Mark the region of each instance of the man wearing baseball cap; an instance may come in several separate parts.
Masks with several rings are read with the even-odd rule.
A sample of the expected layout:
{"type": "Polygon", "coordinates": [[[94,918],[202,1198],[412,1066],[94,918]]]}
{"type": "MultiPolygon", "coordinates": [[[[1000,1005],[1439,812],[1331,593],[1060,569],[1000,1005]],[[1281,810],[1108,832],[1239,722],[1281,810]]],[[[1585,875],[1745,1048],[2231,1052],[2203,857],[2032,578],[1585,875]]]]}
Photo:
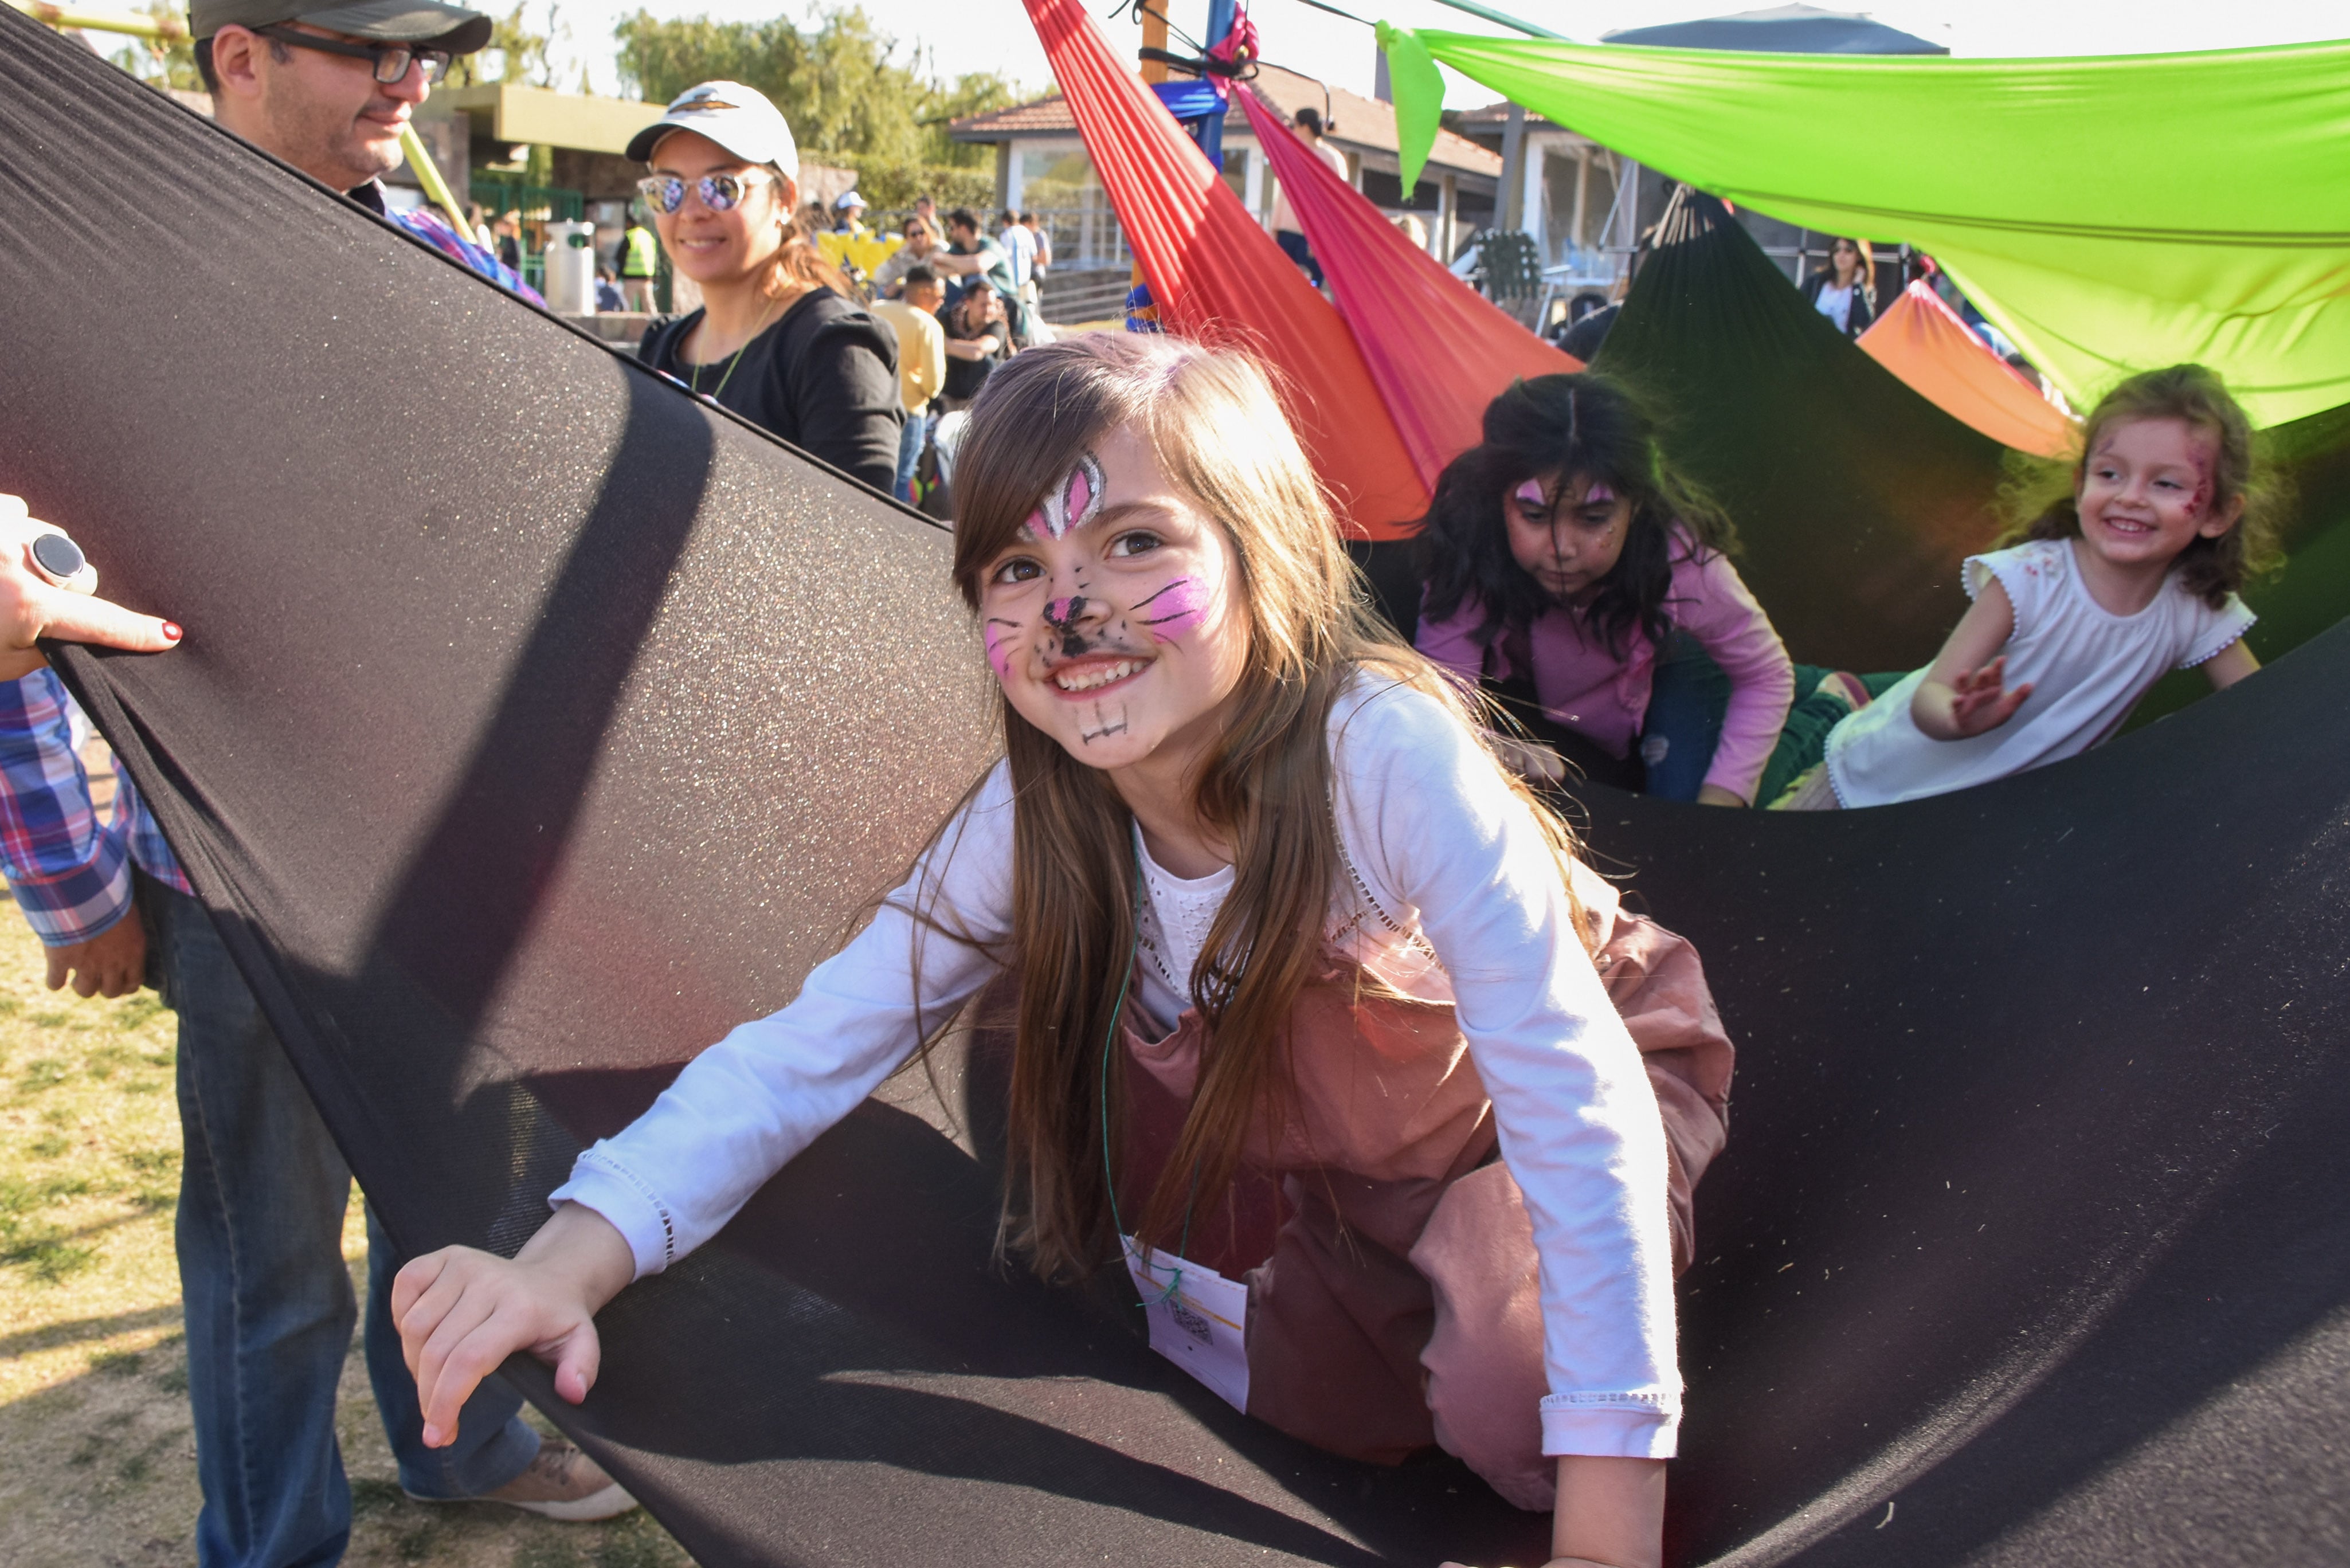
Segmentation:
{"type": "Polygon", "coordinates": [[[456,56],[475,52],[488,43],[493,23],[484,15],[435,0],[359,0],[353,4],[307,8],[303,0],[191,0],[190,25],[199,74],[213,97],[215,121],[498,284],[536,303],[544,303],[513,270],[429,208],[394,209],[388,206],[380,178],[401,163],[400,131],[456,56]]]}
{"type": "MultiPolygon", "coordinates": [[[[277,1568],[337,1563],[348,1542],[352,1503],[337,1442],[336,1394],[358,1312],[340,1244],[351,1179],[348,1167],[142,801],[123,779],[110,821],[99,818],[72,740],[68,697],[39,653],[9,646],[0,660],[0,818],[46,825],[41,834],[0,834],[0,860],[19,906],[49,950],[49,986],[120,996],[151,975],[179,1017],[178,1081],[184,1152],[175,1242],[184,1300],[188,1384],[202,1494],[195,1552],[203,1568],[277,1568]]],[[[195,0],[190,21],[218,123],[510,288],[520,282],[435,216],[386,212],[378,178],[400,161],[400,130],[454,53],[478,48],[490,34],[488,17],[433,0],[369,0],[335,9],[299,10],[301,0],[195,0]]],[[[398,1262],[370,1215],[367,1362],[404,1488],[424,1501],[499,1501],[558,1519],[604,1518],[635,1506],[629,1496],[572,1445],[542,1438],[519,1418],[520,1397],[502,1382],[483,1384],[456,1448],[425,1449],[417,1394],[390,1318],[389,1290],[398,1262]]],[[[15,496],[0,495],[0,556],[43,532],[15,496]]],[[[49,568],[55,584],[83,587],[72,563],[49,568]]],[[[79,555],[51,528],[52,555],[79,555]]]]}

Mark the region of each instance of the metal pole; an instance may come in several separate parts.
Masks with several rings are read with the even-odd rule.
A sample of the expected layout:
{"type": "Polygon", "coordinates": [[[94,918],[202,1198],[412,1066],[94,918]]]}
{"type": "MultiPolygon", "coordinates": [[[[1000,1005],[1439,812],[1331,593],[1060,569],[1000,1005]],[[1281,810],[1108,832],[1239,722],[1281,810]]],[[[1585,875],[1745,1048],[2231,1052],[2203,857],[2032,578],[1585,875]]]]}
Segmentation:
{"type": "MultiPolygon", "coordinates": [[[[1211,50],[1229,36],[1235,20],[1235,0],[1210,0],[1204,46],[1211,50]]],[[[1222,166],[1223,116],[1220,113],[1211,116],[1201,125],[1200,146],[1210,161],[1220,171],[1222,166]]]]}

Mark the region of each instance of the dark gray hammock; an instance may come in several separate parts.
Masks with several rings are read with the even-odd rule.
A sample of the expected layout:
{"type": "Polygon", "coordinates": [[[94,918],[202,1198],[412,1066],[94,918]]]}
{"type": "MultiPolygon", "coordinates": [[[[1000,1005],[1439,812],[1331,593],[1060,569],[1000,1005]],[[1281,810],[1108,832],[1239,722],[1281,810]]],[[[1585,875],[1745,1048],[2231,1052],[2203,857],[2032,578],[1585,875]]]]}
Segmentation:
{"type": "MultiPolygon", "coordinates": [[[[947,538],[930,524],[664,384],[0,7],[0,478],[85,542],[114,596],[182,620],[185,648],[158,659],[63,653],[69,678],[148,796],[399,1244],[516,1246],[582,1140],[620,1125],[733,1022],[780,1006],[991,753],[981,660],[946,585],[947,538]]],[[[2350,634],[2334,629],[2250,683],[2074,763],[1919,806],[1794,820],[1594,797],[1594,851],[1632,870],[1634,898],[1699,943],[1744,1055],[1731,1147],[1700,1193],[1700,1259],[1683,1287],[1690,1414],[1669,1526],[1677,1562],[2334,1563],[2350,1555],[2350,1241],[2343,872],[2350,801],[2350,634]]],[[[706,1563],[1325,1563],[1539,1560],[1544,1530],[1440,1457],[1383,1471],[1327,1459],[1244,1421],[1144,1348],[1114,1296],[1056,1293],[990,1269],[995,1078],[947,1061],[940,1107],[918,1075],[898,1081],[778,1177],[719,1241],[607,1310],[604,1381],[576,1411],[526,1363],[511,1372],[706,1563]]]]}

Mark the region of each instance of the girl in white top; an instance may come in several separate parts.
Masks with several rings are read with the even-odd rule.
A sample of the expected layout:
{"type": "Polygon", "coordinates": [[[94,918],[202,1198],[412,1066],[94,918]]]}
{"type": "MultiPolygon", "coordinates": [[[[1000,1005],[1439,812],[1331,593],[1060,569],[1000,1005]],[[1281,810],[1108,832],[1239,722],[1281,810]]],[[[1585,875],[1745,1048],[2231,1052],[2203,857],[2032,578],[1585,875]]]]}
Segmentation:
{"type": "MultiPolygon", "coordinates": [[[[1668,1137],[1641,1054],[1610,1000],[1632,968],[1694,989],[1670,1014],[1719,1033],[1687,944],[1625,915],[1587,872],[1578,901],[1567,832],[1496,763],[1446,681],[1371,620],[1305,457],[1254,362],[1168,337],[1108,334],[1073,338],[1012,360],[976,405],[959,471],[954,570],[1003,690],[1006,749],[861,935],[811,973],[795,1002],[705,1051],[638,1123],[581,1156],[547,1222],[513,1261],[459,1247],[415,1260],[399,1276],[393,1307],[422,1395],[428,1443],[445,1443],[467,1390],[515,1350],[552,1362],[562,1395],[583,1399],[599,1362],[594,1314],[614,1293],[711,1238],[770,1176],[856,1105],[991,979],[1016,981],[1003,1234],[1045,1275],[1079,1274],[1125,1249],[1149,1305],[1233,1355],[1208,1381],[1238,1405],[1301,1436],[1332,1429],[1309,1390],[1352,1385],[1294,1377],[1267,1344],[1338,1355],[1262,1277],[1220,1279],[1211,1255],[1253,1262],[1237,1239],[1253,1193],[1310,1218],[1318,1185],[1264,1181],[1317,1160],[1378,1200],[1343,1216],[1396,1262],[1374,1286],[1433,1302],[1424,1406],[1375,1412],[1407,1441],[1443,1441],[1523,1504],[1555,1502],[1556,1561],[1629,1566],[1659,1561],[1663,1474],[1679,1427],[1668,1137]],[[1530,1324],[1516,1384],[1495,1371],[1503,1321],[1530,1324]],[[1238,1335],[1208,1337],[1219,1301],[1246,1321],[1244,1365],[1238,1335]],[[1586,945],[1611,928],[1610,956],[1605,983],[1586,945]]],[[[1677,1162],[1717,1147],[1727,1043],[1691,1038],[1690,1061],[1715,1061],[1703,1095],[1667,1096],[1677,1162]]]]}
{"type": "Polygon", "coordinates": [[[1962,789],[2074,755],[2110,738],[2147,691],[2172,668],[2201,667],[2216,689],[2233,684],[2259,668],[2241,639],[2254,618],[2234,591],[2273,558],[2272,535],[2248,420],[2215,374],[2189,364],[2139,375],[2116,388],[2088,419],[2079,463],[2055,472],[2060,487],[2024,485],[2014,497],[2029,520],[2010,534],[2011,546],[1967,560],[1963,582],[1974,603],[1934,661],[1838,722],[1826,737],[1824,767],[1800,777],[1778,804],[1783,810],[1880,805],[1962,789]]]}

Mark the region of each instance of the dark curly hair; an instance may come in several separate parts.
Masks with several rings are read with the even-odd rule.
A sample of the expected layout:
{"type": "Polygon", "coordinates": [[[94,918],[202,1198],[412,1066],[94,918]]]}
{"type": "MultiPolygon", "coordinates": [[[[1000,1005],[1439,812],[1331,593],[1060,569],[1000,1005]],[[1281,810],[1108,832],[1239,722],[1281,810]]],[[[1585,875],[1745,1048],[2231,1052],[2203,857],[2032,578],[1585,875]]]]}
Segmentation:
{"type": "Polygon", "coordinates": [[[2247,416],[2216,373],[2199,364],[2183,364],[2133,376],[2104,396],[2084,424],[2078,452],[2067,459],[2033,459],[2012,453],[1999,501],[2008,525],[1997,543],[2000,547],[2033,539],[2077,537],[2081,530],[2075,502],[2088,456],[2109,428],[2119,423],[2170,418],[2208,431],[2215,440],[2212,509],[2221,511],[2241,495],[2245,505],[2236,524],[2216,538],[2197,536],[2173,564],[2182,586],[2216,609],[2251,578],[2272,572],[2280,565],[2279,518],[2289,498],[2287,483],[2268,460],[2247,416]]]}
{"type": "Polygon", "coordinates": [[[1475,639],[1489,646],[1504,632],[1520,632],[1556,602],[1511,556],[1504,498],[1526,480],[1555,472],[1604,483],[1632,503],[1632,516],[1619,562],[1597,585],[1579,623],[1620,659],[1637,637],[1660,647],[1672,633],[1666,608],[1676,550],[1675,523],[1684,528],[1700,559],[1736,551],[1731,520],[1701,490],[1673,473],[1658,449],[1656,421],[1630,390],[1607,377],[1586,371],[1518,380],[1496,398],[1483,413],[1482,443],[1457,457],[1441,473],[1418,535],[1426,618],[1448,618],[1473,597],[1485,612],[1475,639]]]}

